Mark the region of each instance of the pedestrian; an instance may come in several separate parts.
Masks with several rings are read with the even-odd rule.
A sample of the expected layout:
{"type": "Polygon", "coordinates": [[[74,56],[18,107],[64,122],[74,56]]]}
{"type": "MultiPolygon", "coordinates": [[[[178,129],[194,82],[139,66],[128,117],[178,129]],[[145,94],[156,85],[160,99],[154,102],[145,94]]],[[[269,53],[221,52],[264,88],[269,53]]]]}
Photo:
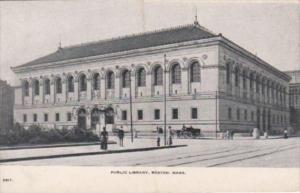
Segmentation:
{"type": "Polygon", "coordinates": [[[288,137],[288,132],[286,128],[284,130],[284,138],[287,139],[288,137]]]}
{"type": "Polygon", "coordinates": [[[231,140],[233,140],[234,135],[234,131],[231,131],[230,136],[231,140]]]}
{"type": "Polygon", "coordinates": [[[123,146],[124,132],[122,125],[121,127],[118,131],[119,144],[122,148],[123,146]]]}
{"type": "Polygon", "coordinates": [[[108,136],[108,132],[106,131],[106,127],[103,127],[103,131],[101,132],[100,137],[101,149],[106,150],[107,150],[108,136]]]}
{"type": "Polygon", "coordinates": [[[172,142],[172,131],[171,126],[169,126],[168,131],[168,144],[170,147],[173,143],[172,142]]]}
{"type": "Polygon", "coordinates": [[[160,147],[160,136],[158,136],[157,139],[157,146],[160,147]]]}
{"type": "Polygon", "coordinates": [[[228,141],[230,138],[230,130],[227,130],[226,133],[226,137],[228,141]]]}

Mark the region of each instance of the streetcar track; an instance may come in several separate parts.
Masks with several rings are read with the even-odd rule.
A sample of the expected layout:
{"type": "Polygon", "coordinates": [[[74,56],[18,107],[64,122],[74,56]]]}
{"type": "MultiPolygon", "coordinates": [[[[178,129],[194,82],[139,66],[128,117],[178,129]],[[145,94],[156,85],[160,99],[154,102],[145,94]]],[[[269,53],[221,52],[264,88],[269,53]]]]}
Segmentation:
{"type": "MultiPolygon", "coordinates": [[[[230,157],[238,155],[242,155],[243,154],[255,152],[257,149],[253,150],[240,153],[231,154],[217,157],[209,158],[208,158],[197,160],[187,162],[176,164],[167,165],[167,167],[172,167],[176,166],[185,165],[193,163],[206,161],[218,159],[223,158],[230,157]]],[[[261,151],[272,149],[274,148],[272,147],[267,148],[261,149],[261,151]]],[[[287,148],[286,149],[290,148],[290,146],[295,147],[291,145],[287,145],[283,147],[289,147],[287,148]]],[[[260,150],[259,148],[258,150],[260,150]]],[[[211,167],[213,167],[212,165],[211,167]]]]}
{"type": "Polygon", "coordinates": [[[293,148],[288,148],[277,150],[262,154],[251,156],[244,158],[242,158],[234,160],[224,162],[220,163],[207,166],[208,167],[213,167],[226,164],[230,163],[234,163],[235,162],[247,160],[259,157],[263,157],[264,156],[269,155],[280,152],[287,150],[293,149],[295,148],[299,148],[297,147],[291,147],[293,148]]]}
{"type": "Polygon", "coordinates": [[[144,165],[150,163],[155,163],[166,162],[176,160],[188,158],[197,157],[201,156],[212,155],[221,153],[228,152],[235,150],[237,148],[231,148],[233,149],[229,149],[225,151],[221,151],[209,153],[203,154],[199,154],[191,156],[186,156],[184,157],[182,156],[170,159],[161,160],[153,161],[155,162],[151,161],[140,163],[138,163],[130,166],[137,166],[144,165]]]}

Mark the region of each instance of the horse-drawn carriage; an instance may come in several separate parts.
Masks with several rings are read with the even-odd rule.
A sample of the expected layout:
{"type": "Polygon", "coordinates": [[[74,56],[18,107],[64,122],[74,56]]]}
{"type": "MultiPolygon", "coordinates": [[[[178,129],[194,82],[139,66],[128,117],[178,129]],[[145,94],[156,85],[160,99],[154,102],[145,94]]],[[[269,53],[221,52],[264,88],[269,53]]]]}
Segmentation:
{"type": "Polygon", "coordinates": [[[193,128],[192,126],[190,127],[184,127],[180,130],[176,130],[177,138],[196,138],[201,136],[201,129],[199,129],[193,128]]]}

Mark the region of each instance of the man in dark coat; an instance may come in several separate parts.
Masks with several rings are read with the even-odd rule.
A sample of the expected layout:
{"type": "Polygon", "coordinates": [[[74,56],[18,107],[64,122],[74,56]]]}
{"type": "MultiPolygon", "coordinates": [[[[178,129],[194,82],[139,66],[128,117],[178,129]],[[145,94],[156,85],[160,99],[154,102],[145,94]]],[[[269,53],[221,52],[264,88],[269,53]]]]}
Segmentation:
{"type": "Polygon", "coordinates": [[[118,131],[119,144],[122,148],[123,146],[124,132],[122,125],[121,127],[118,131]]]}
{"type": "Polygon", "coordinates": [[[108,132],[107,132],[105,127],[103,127],[103,131],[101,132],[100,137],[101,149],[106,150],[107,150],[108,136],[108,132]]]}

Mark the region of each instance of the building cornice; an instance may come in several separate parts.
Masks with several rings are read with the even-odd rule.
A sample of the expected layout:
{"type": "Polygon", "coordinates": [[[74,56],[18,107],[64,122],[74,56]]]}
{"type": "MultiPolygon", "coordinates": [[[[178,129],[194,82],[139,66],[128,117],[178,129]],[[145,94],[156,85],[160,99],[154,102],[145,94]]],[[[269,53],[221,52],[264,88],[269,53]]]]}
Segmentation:
{"type": "Polygon", "coordinates": [[[232,48],[230,49],[236,51],[234,52],[245,57],[261,67],[266,70],[272,72],[281,78],[286,81],[290,81],[291,79],[291,77],[290,76],[274,67],[253,54],[240,46],[228,39],[222,36],[221,35],[220,41],[223,46],[225,45],[228,48],[232,48]]]}
{"type": "Polygon", "coordinates": [[[215,45],[219,44],[250,60],[257,65],[262,68],[275,74],[282,79],[286,81],[290,81],[291,77],[285,73],[277,69],[245,49],[236,44],[230,40],[226,38],[221,35],[217,37],[190,41],[165,45],[131,50],[113,53],[101,55],[87,57],[67,60],[55,62],[48,63],[44,63],[32,66],[19,66],[10,68],[16,73],[29,72],[33,70],[39,70],[53,68],[70,66],[102,61],[109,60],[124,58],[129,57],[135,57],[143,55],[158,54],[158,53],[167,52],[189,48],[204,47],[215,45]]]}
{"type": "Polygon", "coordinates": [[[34,70],[36,70],[54,68],[61,67],[70,66],[95,62],[101,62],[101,61],[117,59],[129,57],[134,57],[144,55],[156,54],[158,53],[167,52],[189,48],[194,48],[199,46],[204,47],[214,45],[216,45],[218,38],[219,37],[212,37],[214,38],[210,38],[185,42],[171,44],[159,46],[144,48],[131,50],[101,55],[87,57],[67,60],[55,62],[47,63],[43,63],[38,65],[30,66],[19,66],[10,68],[16,73],[27,72],[34,70]]]}

